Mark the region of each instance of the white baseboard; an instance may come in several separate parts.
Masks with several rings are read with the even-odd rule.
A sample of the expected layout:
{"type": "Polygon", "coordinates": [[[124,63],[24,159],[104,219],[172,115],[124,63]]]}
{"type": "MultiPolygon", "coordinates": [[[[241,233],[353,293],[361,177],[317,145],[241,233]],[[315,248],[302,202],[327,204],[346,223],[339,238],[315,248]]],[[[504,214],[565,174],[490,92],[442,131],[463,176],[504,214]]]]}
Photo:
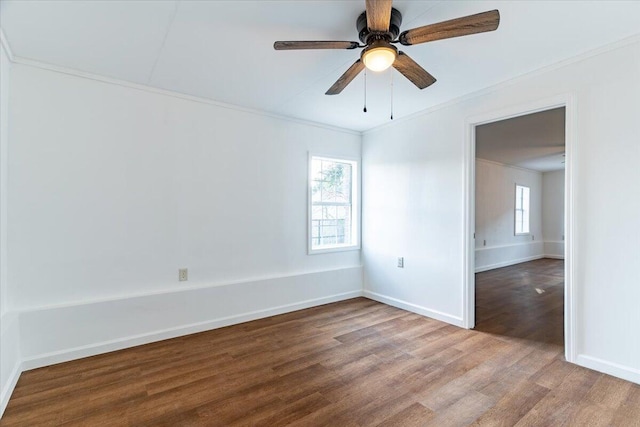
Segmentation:
{"type": "Polygon", "coordinates": [[[544,252],[553,252],[544,250],[545,246],[544,241],[530,241],[515,244],[492,246],[477,248],[475,250],[475,272],[481,272],[543,258],[544,252]]]}
{"type": "Polygon", "coordinates": [[[460,327],[464,327],[462,318],[454,316],[404,301],[377,293],[365,290],[363,295],[367,298],[392,306],[416,313],[428,317],[460,327]]]}
{"type": "Polygon", "coordinates": [[[11,373],[9,380],[5,386],[2,390],[0,397],[0,419],[2,416],[7,406],[14,389],[23,370],[21,364],[17,363],[11,373]]]}
{"type": "Polygon", "coordinates": [[[564,259],[565,245],[565,241],[544,241],[544,248],[543,252],[545,253],[545,257],[548,258],[560,259],[564,259]]]}
{"type": "Polygon", "coordinates": [[[610,362],[587,355],[581,354],[576,357],[576,364],[594,370],[620,378],[640,385],[640,370],[610,362]]]}
{"type": "Polygon", "coordinates": [[[475,272],[477,273],[514,265],[525,262],[541,259],[547,257],[544,255],[537,255],[518,259],[514,259],[493,264],[484,266],[476,267],[475,272]]]}
{"type": "Polygon", "coordinates": [[[564,255],[544,254],[513,260],[503,262],[485,266],[478,267],[475,269],[475,273],[478,273],[500,268],[540,259],[548,258],[549,259],[560,259],[564,260],[564,255]]]}
{"type": "Polygon", "coordinates": [[[260,310],[225,317],[151,332],[93,344],[47,353],[24,359],[21,364],[24,371],[50,365],[119,350],[136,346],[224,327],[272,316],[335,302],[363,296],[362,291],[352,291],[343,293],[260,310]]]}

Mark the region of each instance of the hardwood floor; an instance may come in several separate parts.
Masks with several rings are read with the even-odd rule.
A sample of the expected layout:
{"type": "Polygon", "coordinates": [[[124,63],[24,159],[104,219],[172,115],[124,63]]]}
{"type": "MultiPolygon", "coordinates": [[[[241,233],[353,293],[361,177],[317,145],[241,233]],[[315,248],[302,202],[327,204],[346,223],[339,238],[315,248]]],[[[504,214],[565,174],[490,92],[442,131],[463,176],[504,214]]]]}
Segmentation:
{"type": "Polygon", "coordinates": [[[25,372],[21,376],[0,426],[73,425],[98,426],[131,425],[168,426],[461,426],[466,425],[489,426],[640,426],[640,386],[563,362],[562,333],[562,261],[544,260],[477,274],[477,331],[466,330],[362,298],[346,301],[25,372]]]}
{"type": "Polygon", "coordinates": [[[564,300],[564,264],[563,260],[543,259],[476,274],[476,330],[485,332],[546,342],[554,346],[564,346],[563,322],[564,300]]]}

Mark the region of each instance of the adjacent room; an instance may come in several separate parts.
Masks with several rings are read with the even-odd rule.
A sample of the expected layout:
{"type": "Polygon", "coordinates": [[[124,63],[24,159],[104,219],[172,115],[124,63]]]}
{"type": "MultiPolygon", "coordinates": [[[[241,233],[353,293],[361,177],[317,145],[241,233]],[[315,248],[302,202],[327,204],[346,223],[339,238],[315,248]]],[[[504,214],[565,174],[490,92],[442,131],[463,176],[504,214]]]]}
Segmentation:
{"type": "Polygon", "coordinates": [[[558,346],[559,353],[563,352],[564,297],[565,279],[564,271],[565,179],[566,149],[565,145],[566,109],[561,107],[475,126],[475,273],[476,330],[549,342],[558,346]]]}
{"type": "Polygon", "coordinates": [[[69,425],[257,425],[340,426],[589,425],[639,426],[640,420],[640,197],[636,188],[640,178],[640,1],[386,1],[0,0],[0,426],[69,425]]]}

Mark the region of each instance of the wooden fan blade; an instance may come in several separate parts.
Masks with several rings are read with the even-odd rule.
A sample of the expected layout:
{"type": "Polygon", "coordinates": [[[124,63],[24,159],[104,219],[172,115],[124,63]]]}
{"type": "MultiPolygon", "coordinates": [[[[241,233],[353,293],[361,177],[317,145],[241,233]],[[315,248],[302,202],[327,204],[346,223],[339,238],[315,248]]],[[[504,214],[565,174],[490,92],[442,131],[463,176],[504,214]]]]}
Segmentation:
{"type": "Polygon", "coordinates": [[[393,64],[393,67],[397,70],[418,87],[418,88],[423,89],[436,82],[435,78],[407,55],[400,51],[396,59],[393,64]]]}
{"type": "Polygon", "coordinates": [[[313,49],[354,49],[359,47],[359,43],[350,41],[276,41],[274,44],[274,50],[290,50],[313,49]]]}
{"type": "Polygon", "coordinates": [[[392,0],[366,0],[366,8],[367,26],[372,31],[388,32],[391,18],[392,0]]]}
{"type": "Polygon", "coordinates": [[[363,62],[359,59],[338,79],[326,93],[326,95],[333,95],[338,94],[359,74],[365,67],[363,62]]]}
{"type": "Polygon", "coordinates": [[[493,31],[498,28],[500,20],[499,10],[490,11],[464,17],[454,19],[409,30],[402,32],[399,37],[400,43],[404,45],[413,45],[426,42],[469,35],[484,32],[493,31]]]}

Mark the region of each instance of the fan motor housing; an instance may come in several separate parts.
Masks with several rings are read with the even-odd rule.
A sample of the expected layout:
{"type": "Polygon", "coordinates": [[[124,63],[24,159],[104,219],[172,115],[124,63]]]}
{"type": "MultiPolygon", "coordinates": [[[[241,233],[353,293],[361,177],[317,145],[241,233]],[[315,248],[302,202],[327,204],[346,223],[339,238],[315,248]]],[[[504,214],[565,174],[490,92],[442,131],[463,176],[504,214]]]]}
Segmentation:
{"type": "Polygon", "coordinates": [[[357,18],[356,25],[360,41],[366,45],[371,40],[382,39],[389,39],[386,41],[391,41],[397,38],[400,32],[400,28],[402,21],[402,14],[396,8],[392,8],[389,28],[388,32],[372,32],[368,29],[367,22],[366,11],[364,12],[357,18]]]}

